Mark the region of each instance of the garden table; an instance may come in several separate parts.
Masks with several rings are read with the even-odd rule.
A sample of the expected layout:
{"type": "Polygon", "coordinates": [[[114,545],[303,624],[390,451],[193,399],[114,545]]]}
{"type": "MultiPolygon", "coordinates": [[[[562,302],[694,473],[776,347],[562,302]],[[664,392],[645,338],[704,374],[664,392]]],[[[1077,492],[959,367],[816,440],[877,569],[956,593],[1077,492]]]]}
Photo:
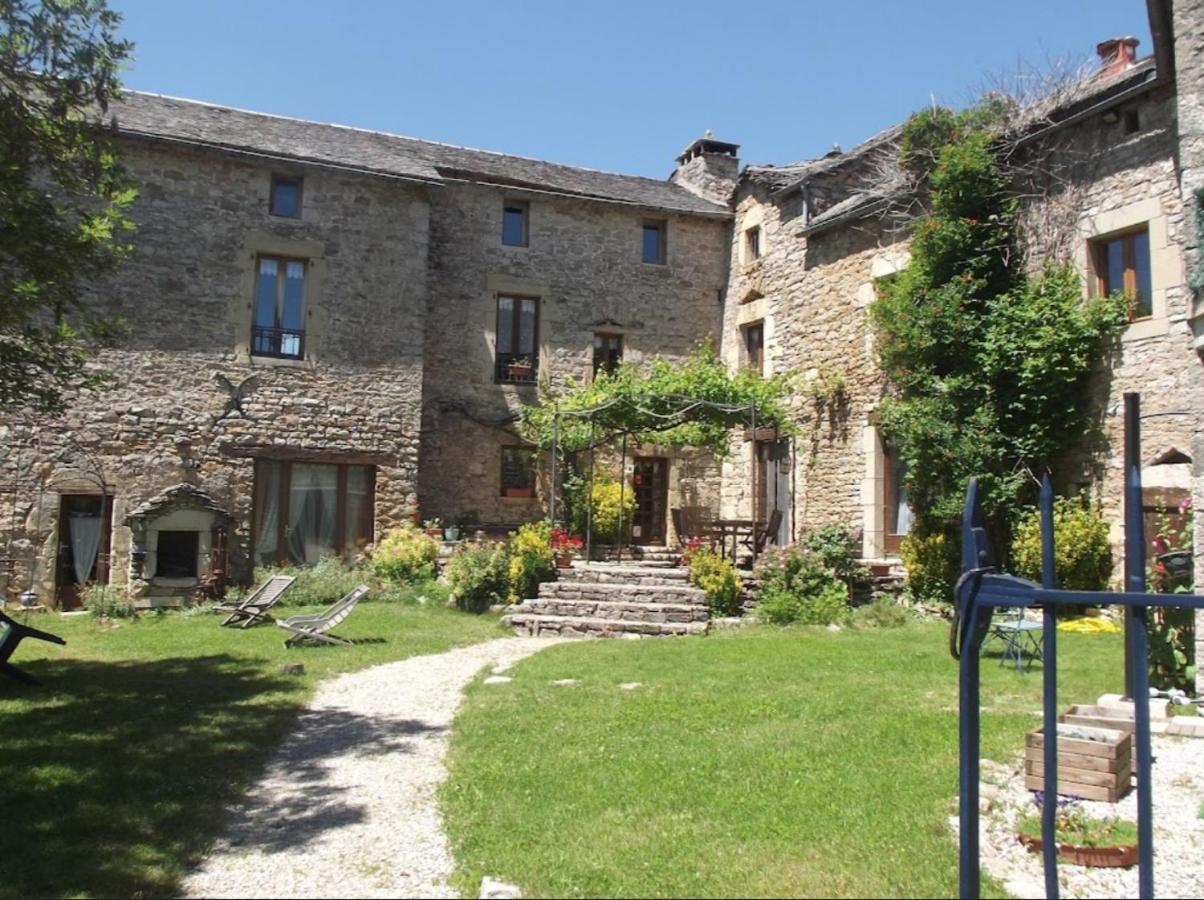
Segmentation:
{"type": "Polygon", "coordinates": [[[749,519],[726,518],[728,519],[715,519],[712,524],[712,532],[714,539],[719,542],[721,555],[727,556],[727,539],[731,537],[731,557],[734,564],[737,560],[737,551],[742,539],[751,539],[755,532],[755,520],[749,519]]]}

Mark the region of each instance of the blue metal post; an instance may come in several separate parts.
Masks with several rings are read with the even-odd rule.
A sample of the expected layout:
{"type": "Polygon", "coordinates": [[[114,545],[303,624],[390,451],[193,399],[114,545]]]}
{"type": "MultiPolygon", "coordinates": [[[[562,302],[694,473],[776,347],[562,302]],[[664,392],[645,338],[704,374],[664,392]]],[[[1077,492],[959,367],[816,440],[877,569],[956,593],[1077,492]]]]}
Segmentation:
{"type": "MultiPolygon", "coordinates": [[[[1042,830],[1044,873],[1047,899],[1054,900],[1059,897],[1056,832],[1057,788],[1057,749],[1056,603],[1048,602],[1043,605],[1043,646],[1044,764],[1044,801],[1042,809],[1042,830]]],[[[1053,486],[1047,473],[1042,479],[1039,498],[1042,544],[1042,587],[1056,589],[1055,542],[1053,507],[1053,486]]]]}
{"type": "Polygon", "coordinates": [[[968,642],[962,646],[959,664],[959,724],[960,740],[959,803],[960,852],[959,869],[959,896],[965,900],[976,900],[979,896],[979,751],[980,747],[979,706],[980,691],[979,648],[973,638],[977,628],[978,606],[975,602],[966,609],[968,642]]]}
{"type": "MultiPolygon", "coordinates": [[[[1132,687],[1131,697],[1135,708],[1135,731],[1137,766],[1138,853],[1139,857],[1139,896],[1146,899],[1154,897],[1153,864],[1152,799],[1148,669],[1148,643],[1146,606],[1134,606],[1127,624],[1126,641],[1130,656],[1132,687]]],[[[1127,454],[1124,514],[1125,518],[1125,571],[1126,591],[1133,593],[1143,593],[1146,589],[1145,563],[1146,559],[1140,462],[1140,407],[1138,394],[1125,394],[1125,443],[1135,451],[1127,454]]]]}

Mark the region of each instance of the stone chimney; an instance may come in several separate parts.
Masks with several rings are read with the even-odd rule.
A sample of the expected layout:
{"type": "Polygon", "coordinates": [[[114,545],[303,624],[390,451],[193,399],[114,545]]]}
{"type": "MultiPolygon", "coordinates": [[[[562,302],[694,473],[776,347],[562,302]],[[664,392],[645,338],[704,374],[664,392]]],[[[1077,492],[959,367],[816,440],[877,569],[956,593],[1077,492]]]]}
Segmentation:
{"type": "Polygon", "coordinates": [[[722,205],[728,205],[737,180],[739,165],[738,153],[739,145],[714,140],[709,129],[703,137],[692,142],[677,158],[677,168],[669,179],[700,197],[722,205]]]}
{"type": "Polygon", "coordinates": [[[1108,39],[1099,43],[1096,48],[1101,64],[1099,75],[1103,77],[1109,77],[1122,73],[1136,64],[1136,48],[1139,43],[1139,39],[1128,36],[1119,38],[1108,39]]]}

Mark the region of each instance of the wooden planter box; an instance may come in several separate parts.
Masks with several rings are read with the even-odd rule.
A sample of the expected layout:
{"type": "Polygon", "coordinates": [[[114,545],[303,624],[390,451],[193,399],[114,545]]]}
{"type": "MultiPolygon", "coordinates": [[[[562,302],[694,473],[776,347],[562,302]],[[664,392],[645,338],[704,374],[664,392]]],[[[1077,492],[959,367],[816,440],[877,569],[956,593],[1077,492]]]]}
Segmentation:
{"type": "MultiPolygon", "coordinates": [[[[1127,793],[1131,785],[1132,761],[1132,732],[1066,724],[1058,725],[1058,794],[1074,795],[1086,800],[1115,802],[1127,793]]],[[[1025,787],[1029,790],[1044,790],[1044,756],[1045,736],[1042,728],[1037,728],[1026,735],[1025,764],[1025,787]]]]}
{"type": "MultiPolygon", "coordinates": [[[[1107,706],[1077,704],[1069,707],[1057,720],[1061,723],[1108,729],[1125,732],[1132,736],[1135,731],[1135,719],[1126,709],[1107,706]]],[[[1136,744],[1134,740],[1131,760],[1132,766],[1136,767],[1136,744]]]]}

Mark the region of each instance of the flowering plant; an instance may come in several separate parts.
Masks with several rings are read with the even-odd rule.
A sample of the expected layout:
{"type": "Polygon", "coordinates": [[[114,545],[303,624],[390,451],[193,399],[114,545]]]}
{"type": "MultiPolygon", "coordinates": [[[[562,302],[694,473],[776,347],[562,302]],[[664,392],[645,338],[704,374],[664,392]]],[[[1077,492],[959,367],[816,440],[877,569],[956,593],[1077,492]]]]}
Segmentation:
{"type": "Polygon", "coordinates": [[[697,536],[686,541],[682,548],[681,554],[683,563],[689,567],[692,559],[705,549],[710,549],[707,542],[703,537],[697,536]]]}
{"type": "MultiPolygon", "coordinates": [[[[1056,798],[1055,830],[1057,843],[1079,847],[1093,847],[1118,846],[1137,843],[1136,824],[1115,816],[1097,817],[1088,814],[1077,796],[1056,798]]],[[[1031,815],[1022,816],[1018,822],[1018,829],[1021,834],[1034,838],[1041,838],[1041,813],[1045,800],[1044,791],[1035,791],[1033,799],[1037,812],[1031,815]]]]}
{"type": "Polygon", "coordinates": [[[582,539],[571,534],[564,529],[557,527],[551,531],[550,545],[557,555],[573,554],[581,550],[583,546],[582,539]]]}

